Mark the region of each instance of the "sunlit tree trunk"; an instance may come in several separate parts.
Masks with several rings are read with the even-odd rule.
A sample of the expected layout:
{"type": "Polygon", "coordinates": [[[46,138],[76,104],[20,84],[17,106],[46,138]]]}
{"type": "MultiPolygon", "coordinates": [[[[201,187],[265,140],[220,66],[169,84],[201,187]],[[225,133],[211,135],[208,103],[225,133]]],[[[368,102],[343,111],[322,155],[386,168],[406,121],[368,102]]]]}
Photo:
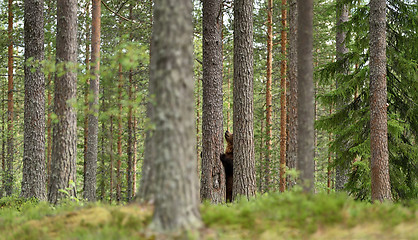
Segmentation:
{"type": "Polygon", "coordinates": [[[370,30],[369,34],[370,44],[370,110],[371,114],[370,125],[371,130],[370,134],[371,144],[371,187],[372,191],[371,195],[372,201],[392,201],[389,171],[388,134],[387,123],[387,96],[386,73],[386,0],[370,0],[370,30]]]}
{"type": "Polygon", "coordinates": [[[249,198],[255,195],[256,191],[255,163],[254,146],[254,132],[253,125],[254,121],[253,96],[253,19],[253,0],[234,0],[234,79],[233,102],[233,147],[234,151],[233,186],[233,200],[239,195],[249,198]]]}
{"type": "Polygon", "coordinates": [[[44,0],[25,0],[24,5],[24,27],[25,33],[24,37],[25,43],[25,60],[26,64],[24,69],[25,75],[24,120],[24,147],[21,192],[21,197],[28,198],[34,197],[42,201],[46,200],[45,161],[45,76],[39,66],[35,67],[36,64],[44,60],[44,18],[43,14],[44,8],[44,0]]]}
{"type": "Polygon", "coordinates": [[[297,140],[298,144],[297,161],[297,166],[300,171],[300,177],[302,182],[302,186],[305,192],[313,192],[314,188],[314,96],[313,73],[313,59],[312,55],[313,37],[313,0],[298,0],[298,6],[297,55],[298,67],[297,71],[298,85],[298,127],[297,140]]]}
{"type": "Polygon", "coordinates": [[[55,84],[54,112],[57,117],[57,123],[54,124],[53,133],[53,138],[51,170],[51,178],[48,190],[48,202],[55,204],[61,199],[68,196],[76,196],[75,181],[76,183],[76,137],[77,139],[76,126],[77,122],[75,108],[68,102],[76,100],[76,87],[77,79],[75,67],[77,60],[77,0],[57,0],[57,7],[57,24],[56,57],[57,65],[65,65],[63,75],[56,75],[55,84]],[[67,191],[67,194],[59,191],[61,189],[67,191]]]}

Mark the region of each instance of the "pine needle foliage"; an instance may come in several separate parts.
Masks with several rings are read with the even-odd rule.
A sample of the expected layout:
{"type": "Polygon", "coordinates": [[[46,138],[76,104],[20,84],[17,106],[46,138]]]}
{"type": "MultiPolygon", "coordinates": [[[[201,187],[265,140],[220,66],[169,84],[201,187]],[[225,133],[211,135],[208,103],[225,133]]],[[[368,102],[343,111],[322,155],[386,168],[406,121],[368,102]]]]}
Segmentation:
{"type": "MultiPolygon", "coordinates": [[[[345,186],[347,191],[357,199],[370,200],[370,111],[369,104],[370,100],[369,91],[369,40],[368,36],[369,24],[369,8],[368,4],[347,1],[351,7],[350,20],[340,27],[347,32],[346,45],[350,50],[341,60],[324,65],[320,70],[320,84],[326,86],[336,82],[336,80],[340,83],[337,89],[320,95],[319,99],[324,104],[340,106],[332,115],[326,116],[317,121],[317,128],[327,131],[335,136],[331,144],[330,151],[335,152],[337,157],[333,165],[338,165],[350,170],[349,182],[345,186]],[[340,74],[344,63],[348,63],[349,71],[346,75],[340,74]]],[[[418,148],[416,144],[418,136],[418,55],[418,6],[410,1],[390,0],[387,3],[387,80],[388,102],[388,133],[390,177],[393,198],[397,200],[408,199],[418,198],[418,148]]]]}

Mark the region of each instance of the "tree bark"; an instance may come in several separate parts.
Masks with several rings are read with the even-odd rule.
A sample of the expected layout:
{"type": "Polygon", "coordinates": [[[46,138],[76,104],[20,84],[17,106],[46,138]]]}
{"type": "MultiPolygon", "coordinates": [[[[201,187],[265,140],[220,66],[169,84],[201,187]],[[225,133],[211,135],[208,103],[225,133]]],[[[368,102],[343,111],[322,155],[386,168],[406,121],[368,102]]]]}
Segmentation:
{"type": "Polygon", "coordinates": [[[122,158],[122,94],[123,82],[122,65],[120,62],[118,72],[119,76],[118,91],[118,105],[119,109],[118,116],[118,130],[117,149],[118,155],[117,160],[116,181],[116,199],[118,203],[122,200],[121,190],[122,188],[121,164],[122,158]]]}
{"type": "Polygon", "coordinates": [[[271,163],[272,141],[272,95],[271,91],[272,85],[271,87],[272,81],[272,62],[273,40],[273,23],[272,19],[273,9],[273,0],[268,0],[267,13],[267,68],[266,91],[266,129],[265,127],[266,133],[266,152],[264,164],[264,187],[265,187],[264,191],[268,192],[271,186],[271,163]]]}
{"type": "Polygon", "coordinates": [[[63,66],[64,73],[56,75],[55,84],[54,111],[57,117],[57,123],[54,124],[53,131],[53,138],[51,172],[51,180],[48,189],[48,201],[53,204],[57,204],[60,199],[67,197],[76,196],[75,181],[76,183],[76,139],[77,135],[76,130],[76,113],[74,107],[68,102],[76,100],[76,84],[77,80],[75,66],[77,59],[77,0],[57,0],[57,28],[56,51],[56,61],[58,66],[63,66]],[[68,195],[59,191],[61,189],[67,191],[68,195]]]}
{"type": "Polygon", "coordinates": [[[154,162],[150,171],[154,172],[154,182],[143,183],[155,185],[155,207],[152,228],[160,232],[173,232],[177,231],[195,229],[201,225],[199,209],[199,198],[194,150],[195,146],[195,132],[193,84],[193,49],[192,38],[193,34],[192,15],[192,1],[184,0],[170,1],[156,0],[154,7],[154,18],[150,69],[151,95],[155,97],[154,112],[151,120],[155,125],[155,129],[150,141],[156,151],[152,151],[154,162]]]}
{"type": "Polygon", "coordinates": [[[47,99],[48,99],[47,107],[48,108],[47,123],[47,154],[46,159],[47,165],[47,185],[45,186],[49,186],[50,182],[51,170],[52,147],[52,96],[52,92],[53,90],[51,85],[52,83],[52,78],[51,74],[48,74],[48,82],[47,87],[48,95],[47,99]]]}
{"type": "Polygon", "coordinates": [[[382,0],[370,0],[370,38],[370,111],[371,115],[370,124],[371,130],[370,134],[371,144],[371,195],[372,201],[392,201],[389,171],[388,134],[387,123],[387,97],[386,74],[386,1],[382,0]]]}
{"type": "Polygon", "coordinates": [[[221,203],[225,201],[225,173],[220,160],[220,156],[223,152],[223,99],[222,86],[223,82],[222,73],[223,66],[222,53],[222,9],[223,5],[222,0],[214,0],[212,1],[203,1],[203,82],[202,80],[203,92],[202,121],[202,171],[200,189],[200,196],[202,201],[206,199],[214,203],[221,203]]]}
{"type": "Polygon", "coordinates": [[[101,10],[101,0],[92,0],[92,43],[91,48],[92,52],[91,56],[92,67],[91,65],[92,77],[90,80],[90,92],[92,95],[89,105],[88,126],[88,132],[87,147],[85,181],[84,197],[89,201],[96,201],[96,184],[97,164],[98,142],[98,121],[99,99],[100,58],[101,10]]]}
{"type": "MultiPolygon", "coordinates": [[[[0,198],[2,198],[4,193],[4,189],[6,184],[6,180],[5,176],[6,170],[6,134],[5,130],[6,120],[5,116],[6,114],[5,108],[5,104],[2,103],[2,128],[1,126],[2,134],[2,142],[1,159],[2,169],[1,167],[2,185],[0,189],[0,198]]],[[[7,93],[5,84],[3,84],[2,91],[2,99],[5,99],[5,94],[7,93]]]]}
{"type": "MultiPolygon", "coordinates": [[[[348,21],[349,14],[349,10],[348,5],[342,3],[342,0],[337,0],[337,8],[336,12],[337,20],[336,28],[337,26],[336,43],[336,61],[343,61],[344,54],[348,53],[348,49],[345,44],[346,32],[341,29],[341,25],[348,21]]],[[[335,180],[335,190],[339,191],[343,190],[344,186],[348,180],[348,171],[346,167],[340,164],[336,166],[335,173],[336,173],[335,180]]],[[[348,73],[348,64],[343,62],[343,69],[340,73],[343,75],[348,73]]],[[[336,84],[336,88],[340,87],[342,81],[337,79],[336,84]]],[[[340,104],[336,105],[340,107],[340,104]]]]}
{"type": "Polygon", "coordinates": [[[133,94],[132,90],[133,86],[133,81],[132,70],[130,70],[129,73],[129,81],[128,96],[129,100],[128,113],[128,131],[127,152],[128,159],[127,164],[127,202],[130,202],[132,198],[133,194],[133,157],[134,152],[133,151],[133,130],[134,132],[133,125],[133,109],[132,104],[133,98],[133,94]]]}
{"type": "Polygon", "coordinates": [[[287,0],[282,0],[281,10],[282,18],[281,44],[282,59],[281,64],[281,116],[280,121],[281,119],[280,150],[280,181],[279,188],[280,192],[284,192],[286,188],[286,180],[285,176],[286,170],[286,158],[287,136],[287,105],[286,101],[287,91],[286,70],[287,64],[286,58],[287,52],[286,54],[287,34],[287,0]]]}
{"type": "Polygon", "coordinates": [[[25,43],[25,60],[26,64],[24,69],[25,73],[24,121],[24,147],[21,192],[21,197],[28,198],[34,197],[42,201],[46,201],[45,172],[45,81],[45,77],[39,66],[35,66],[44,60],[44,19],[43,14],[44,4],[44,0],[25,0],[24,5],[24,27],[25,33],[24,37],[25,43]]]}
{"type": "Polygon", "coordinates": [[[313,32],[313,0],[298,0],[298,9],[297,54],[298,67],[297,71],[298,85],[298,131],[297,135],[298,149],[297,155],[298,159],[297,164],[298,168],[301,172],[300,177],[302,181],[302,186],[305,192],[313,193],[314,187],[314,98],[313,75],[313,60],[312,56],[313,32]]]}
{"type": "MultiPolygon", "coordinates": [[[[289,82],[289,92],[288,115],[288,145],[286,157],[287,165],[289,169],[296,169],[297,152],[297,148],[298,144],[297,139],[297,99],[298,94],[297,77],[297,10],[297,0],[289,0],[289,45],[288,56],[289,60],[288,64],[287,75],[289,82]]],[[[288,177],[287,181],[288,183],[288,188],[292,188],[296,183],[293,177],[288,177]]]]}
{"type": "Polygon", "coordinates": [[[114,190],[114,162],[113,143],[113,115],[111,115],[110,118],[109,140],[109,148],[108,148],[110,160],[110,164],[109,171],[110,178],[109,189],[110,187],[109,194],[109,199],[110,203],[112,203],[114,190]]]}
{"type": "MultiPolygon", "coordinates": [[[[88,144],[88,127],[89,105],[89,93],[90,79],[86,77],[86,82],[84,88],[84,152],[83,181],[83,190],[87,189],[86,188],[85,183],[86,185],[86,176],[88,156],[87,152],[88,150],[87,146],[88,144]]],[[[86,73],[90,72],[91,71],[90,66],[90,40],[89,42],[90,36],[90,21],[86,20],[86,57],[85,61],[86,67],[86,73]]],[[[90,0],[85,3],[87,4],[86,9],[86,18],[87,20],[88,19],[90,10],[90,0]]]]}
{"type": "Polygon", "coordinates": [[[233,97],[233,124],[234,132],[233,136],[234,162],[233,177],[234,181],[233,188],[233,200],[239,195],[247,197],[247,199],[255,195],[256,191],[255,162],[254,148],[253,111],[253,24],[253,0],[236,0],[234,3],[234,82],[233,97]]]}
{"type": "Polygon", "coordinates": [[[5,187],[6,196],[11,196],[13,192],[14,172],[13,174],[14,150],[14,126],[14,109],[13,111],[14,106],[13,93],[14,89],[13,74],[13,21],[13,0],[8,0],[8,38],[9,42],[8,49],[8,117],[7,142],[7,154],[6,165],[5,182],[4,189],[5,187]]]}

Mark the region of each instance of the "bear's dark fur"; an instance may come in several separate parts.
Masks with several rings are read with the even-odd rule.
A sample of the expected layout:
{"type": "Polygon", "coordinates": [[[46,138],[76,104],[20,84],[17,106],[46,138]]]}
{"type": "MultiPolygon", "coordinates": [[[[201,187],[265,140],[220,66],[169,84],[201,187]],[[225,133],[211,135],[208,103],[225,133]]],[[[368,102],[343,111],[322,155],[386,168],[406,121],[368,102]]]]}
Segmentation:
{"type": "Polygon", "coordinates": [[[220,159],[222,163],[225,170],[226,188],[226,201],[228,202],[232,202],[233,182],[233,134],[228,131],[225,132],[225,137],[227,144],[227,146],[224,154],[221,154],[220,159]]]}

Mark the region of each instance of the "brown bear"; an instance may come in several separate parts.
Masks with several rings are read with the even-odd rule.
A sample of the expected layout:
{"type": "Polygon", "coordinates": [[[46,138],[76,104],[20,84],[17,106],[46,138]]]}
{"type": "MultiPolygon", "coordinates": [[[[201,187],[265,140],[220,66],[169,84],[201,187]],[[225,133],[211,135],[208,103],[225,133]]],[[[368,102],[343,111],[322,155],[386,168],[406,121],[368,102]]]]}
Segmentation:
{"type": "Polygon", "coordinates": [[[227,144],[227,146],[224,154],[221,154],[220,159],[222,163],[225,170],[226,188],[226,201],[228,202],[232,202],[233,182],[233,134],[228,131],[225,132],[225,137],[227,144]]]}

